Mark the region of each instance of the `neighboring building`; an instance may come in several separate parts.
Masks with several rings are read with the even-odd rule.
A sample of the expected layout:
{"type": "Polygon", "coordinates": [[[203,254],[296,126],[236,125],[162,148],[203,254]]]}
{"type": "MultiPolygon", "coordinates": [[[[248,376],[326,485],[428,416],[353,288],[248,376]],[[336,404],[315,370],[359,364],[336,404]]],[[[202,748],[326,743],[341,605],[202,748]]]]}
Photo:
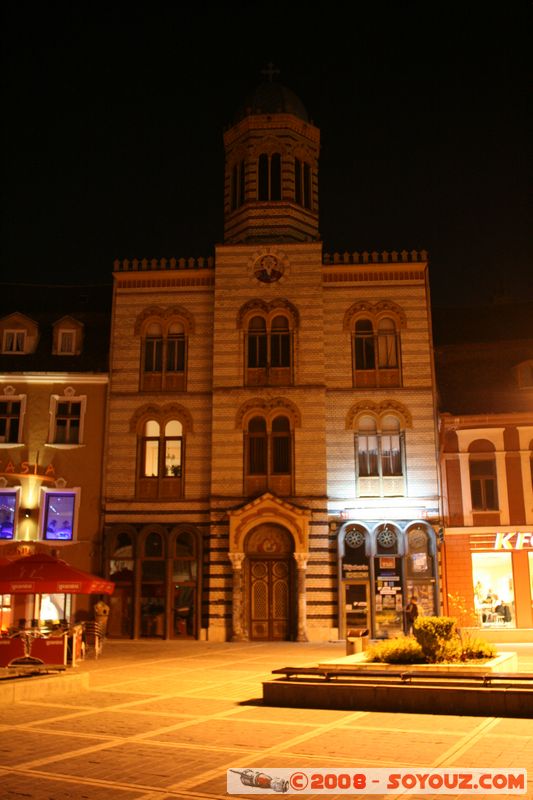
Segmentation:
{"type": "Polygon", "coordinates": [[[299,98],[278,83],[264,83],[246,100],[225,135],[224,240],[211,259],[121,261],[115,263],[105,498],[105,543],[107,572],[116,582],[108,628],[110,635],[252,639],[331,640],[353,626],[369,627],[374,636],[391,636],[403,630],[406,595],[416,593],[426,614],[439,611],[439,505],[435,393],[426,253],[410,252],[324,255],[318,232],[318,134],[299,98]]]}
{"type": "MultiPolygon", "coordinates": [[[[58,287],[3,284],[0,302],[0,557],[11,558],[34,551],[56,552],[74,566],[92,572],[100,571],[102,465],[108,376],[107,365],[109,341],[109,294],[100,287],[58,287]]],[[[79,617],[87,614],[90,597],[71,599],[69,594],[42,597],[34,607],[32,595],[2,598],[2,626],[39,616],[43,619],[79,617]]]]}
{"type": "Polygon", "coordinates": [[[500,638],[504,628],[533,628],[533,329],[533,303],[508,306],[502,305],[480,311],[464,309],[461,318],[447,314],[441,333],[437,324],[437,338],[442,344],[437,348],[436,359],[441,411],[441,456],[448,608],[453,615],[463,608],[462,624],[496,630],[500,638]]]}

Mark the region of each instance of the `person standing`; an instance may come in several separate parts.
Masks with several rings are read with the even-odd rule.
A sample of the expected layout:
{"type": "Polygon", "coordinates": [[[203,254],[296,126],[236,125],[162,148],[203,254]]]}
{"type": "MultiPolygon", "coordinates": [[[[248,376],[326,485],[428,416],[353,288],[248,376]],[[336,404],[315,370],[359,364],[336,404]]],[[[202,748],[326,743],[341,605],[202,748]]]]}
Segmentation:
{"type": "Polygon", "coordinates": [[[418,616],[418,611],[417,598],[413,595],[410,599],[405,609],[407,628],[408,634],[412,636],[414,623],[418,616]]]}

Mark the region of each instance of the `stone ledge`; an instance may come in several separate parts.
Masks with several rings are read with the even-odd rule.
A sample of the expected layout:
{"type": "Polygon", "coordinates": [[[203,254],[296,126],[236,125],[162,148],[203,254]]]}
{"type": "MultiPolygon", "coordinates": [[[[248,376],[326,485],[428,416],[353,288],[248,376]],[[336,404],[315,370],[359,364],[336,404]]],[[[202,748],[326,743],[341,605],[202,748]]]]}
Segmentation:
{"type": "Polygon", "coordinates": [[[309,681],[276,680],[263,683],[263,700],[265,705],[286,707],[398,712],[404,713],[456,715],[463,716],[487,716],[521,718],[530,718],[533,713],[533,690],[511,688],[444,686],[439,682],[439,686],[390,683],[374,684],[371,679],[355,684],[321,680],[309,681]]]}
{"type": "Polygon", "coordinates": [[[10,704],[25,701],[37,701],[55,696],[72,694],[89,689],[90,678],[89,673],[70,673],[65,672],[53,675],[31,675],[0,680],[0,704],[10,704]]]}

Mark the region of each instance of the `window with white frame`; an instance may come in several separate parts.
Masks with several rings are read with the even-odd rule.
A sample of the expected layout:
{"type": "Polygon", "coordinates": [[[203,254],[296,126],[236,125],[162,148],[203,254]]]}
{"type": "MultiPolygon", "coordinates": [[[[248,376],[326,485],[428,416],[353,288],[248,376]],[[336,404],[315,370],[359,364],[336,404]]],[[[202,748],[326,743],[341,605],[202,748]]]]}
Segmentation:
{"type": "Polygon", "coordinates": [[[42,489],[42,497],[40,521],[39,525],[42,540],[59,542],[64,541],[72,541],[76,539],[79,508],[80,490],[77,488],[68,490],[42,489]]]}
{"type": "Polygon", "coordinates": [[[58,445],[77,445],[83,443],[84,418],[86,405],[86,396],[75,396],[72,391],[62,396],[53,395],[51,400],[49,444],[58,445]]]}
{"type": "Polygon", "coordinates": [[[405,491],[405,466],[404,437],[400,421],[395,415],[386,414],[379,418],[365,413],[358,420],[355,433],[356,467],[356,483],[358,496],[386,496],[403,495],[405,491]]]}
{"type": "Polygon", "coordinates": [[[4,331],[2,347],[2,352],[5,354],[22,354],[25,352],[26,336],[26,330],[8,330],[10,329],[4,331]]]}
{"type": "Polygon", "coordinates": [[[22,395],[6,394],[0,397],[0,444],[15,444],[21,441],[26,396],[22,395]]]}

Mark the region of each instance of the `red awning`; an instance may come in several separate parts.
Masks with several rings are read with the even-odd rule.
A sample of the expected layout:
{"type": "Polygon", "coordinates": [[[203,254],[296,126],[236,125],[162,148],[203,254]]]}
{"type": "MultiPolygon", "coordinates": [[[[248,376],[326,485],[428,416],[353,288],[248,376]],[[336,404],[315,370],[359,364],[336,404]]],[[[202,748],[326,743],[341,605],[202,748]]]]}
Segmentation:
{"type": "Polygon", "coordinates": [[[9,563],[0,566],[0,594],[112,594],[115,588],[114,583],[103,578],[79,570],[71,566],[66,562],[44,553],[37,553],[32,555],[19,558],[9,563]]]}

